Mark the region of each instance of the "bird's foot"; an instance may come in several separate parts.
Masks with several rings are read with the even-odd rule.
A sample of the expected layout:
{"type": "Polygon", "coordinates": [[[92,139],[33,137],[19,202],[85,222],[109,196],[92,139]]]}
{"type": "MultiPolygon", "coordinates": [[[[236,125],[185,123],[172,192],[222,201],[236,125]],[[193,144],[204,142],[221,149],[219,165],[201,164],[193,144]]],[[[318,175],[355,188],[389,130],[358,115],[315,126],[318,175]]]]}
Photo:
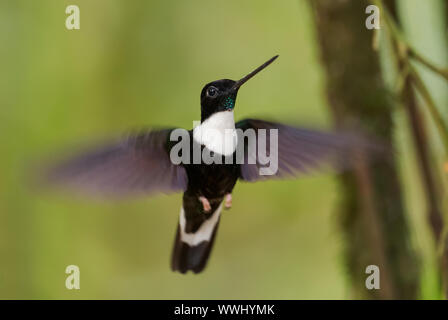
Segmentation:
{"type": "Polygon", "coordinates": [[[208,200],[203,196],[201,196],[198,198],[201,203],[202,203],[204,212],[209,212],[211,210],[211,206],[208,200]]]}
{"type": "Polygon", "coordinates": [[[229,194],[226,194],[225,199],[225,209],[230,209],[232,206],[232,196],[229,192],[229,194]]]}

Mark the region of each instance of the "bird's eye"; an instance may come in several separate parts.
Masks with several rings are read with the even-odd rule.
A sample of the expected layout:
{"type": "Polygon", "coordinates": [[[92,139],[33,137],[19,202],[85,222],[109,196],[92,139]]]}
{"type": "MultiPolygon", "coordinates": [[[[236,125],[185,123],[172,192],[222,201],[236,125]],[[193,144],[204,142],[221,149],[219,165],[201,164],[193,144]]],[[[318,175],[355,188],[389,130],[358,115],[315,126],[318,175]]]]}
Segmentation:
{"type": "Polygon", "coordinates": [[[207,94],[208,96],[213,98],[214,97],[217,95],[218,91],[218,89],[212,86],[207,89],[207,94]]]}

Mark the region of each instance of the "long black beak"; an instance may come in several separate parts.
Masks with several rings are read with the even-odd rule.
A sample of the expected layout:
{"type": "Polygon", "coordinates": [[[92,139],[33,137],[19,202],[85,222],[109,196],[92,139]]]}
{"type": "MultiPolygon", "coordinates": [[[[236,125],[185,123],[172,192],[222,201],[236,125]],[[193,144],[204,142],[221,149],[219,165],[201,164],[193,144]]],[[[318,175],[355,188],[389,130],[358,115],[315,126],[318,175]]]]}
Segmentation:
{"type": "Polygon", "coordinates": [[[236,90],[242,85],[254,76],[259,72],[265,68],[269,65],[276,59],[278,58],[278,55],[276,55],[257,68],[253,71],[241,79],[236,82],[232,88],[234,90],[236,90]]]}

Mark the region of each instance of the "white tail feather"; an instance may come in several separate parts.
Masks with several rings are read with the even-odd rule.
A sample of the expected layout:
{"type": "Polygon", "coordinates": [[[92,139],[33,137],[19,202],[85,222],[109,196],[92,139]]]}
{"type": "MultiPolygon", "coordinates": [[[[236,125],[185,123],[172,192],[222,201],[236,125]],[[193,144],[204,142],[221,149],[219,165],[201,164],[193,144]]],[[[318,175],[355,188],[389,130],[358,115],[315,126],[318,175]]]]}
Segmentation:
{"type": "Polygon", "coordinates": [[[191,246],[195,246],[204,241],[210,241],[211,237],[212,237],[213,231],[219,219],[220,214],[222,209],[222,202],[215,211],[210,218],[205,221],[204,222],[195,233],[188,233],[185,231],[186,221],[185,216],[185,212],[183,206],[181,209],[179,221],[180,227],[180,238],[182,242],[186,243],[191,246]]]}

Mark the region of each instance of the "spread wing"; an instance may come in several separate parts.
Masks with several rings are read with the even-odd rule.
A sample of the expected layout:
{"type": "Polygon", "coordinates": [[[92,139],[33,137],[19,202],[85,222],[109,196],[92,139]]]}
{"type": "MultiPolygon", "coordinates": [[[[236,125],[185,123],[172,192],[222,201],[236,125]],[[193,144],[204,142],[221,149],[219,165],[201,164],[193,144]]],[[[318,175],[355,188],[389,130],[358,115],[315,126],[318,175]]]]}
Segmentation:
{"type": "Polygon", "coordinates": [[[258,146],[260,135],[259,129],[266,129],[266,146],[263,151],[262,155],[270,156],[271,139],[269,129],[278,129],[277,151],[278,159],[276,171],[265,170],[265,175],[260,174],[260,169],[268,167],[266,159],[262,159],[258,152],[258,147],[248,148],[249,143],[248,139],[244,139],[244,157],[241,165],[240,179],[248,181],[257,181],[262,179],[273,178],[294,177],[327,166],[343,169],[353,164],[355,158],[360,155],[357,151],[362,150],[369,152],[379,152],[382,148],[378,145],[369,141],[358,134],[350,133],[326,132],[294,127],[283,124],[254,119],[246,119],[237,123],[236,127],[240,129],[244,132],[248,129],[254,129],[257,142],[253,144],[258,146]],[[252,158],[252,163],[248,162],[252,158]]]}
{"type": "Polygon", "coordinates": [[[167,193],[185,190],[187,185],[187,175],[183,166],[173,165],[169,158],[170,145],[169,136],[172,129],[153,131],[142,134],[133,135],[123,141],[86,152],[58,164],[46,172],[46,180],[53,184],[71,187],[88,194],[110,195],[149,194],[159,192],[167,193]]]}

